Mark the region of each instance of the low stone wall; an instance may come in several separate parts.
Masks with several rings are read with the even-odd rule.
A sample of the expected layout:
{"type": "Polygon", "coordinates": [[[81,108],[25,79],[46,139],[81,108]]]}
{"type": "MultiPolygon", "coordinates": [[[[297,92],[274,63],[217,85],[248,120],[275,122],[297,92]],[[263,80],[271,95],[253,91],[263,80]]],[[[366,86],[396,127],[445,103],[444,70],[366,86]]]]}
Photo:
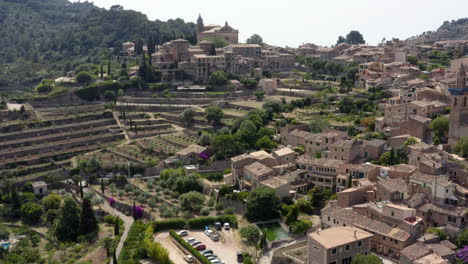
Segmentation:
{"type": "Polygon", "coordinates": [[[0,160],[19,157],[51,152],[61,150],[92,144],[103,143],[123,139],[123,134],[113,135],[110,134],[104,137],[100,137],[92,139],[85,139],[77,141],[59,144],[56,144],[43,147],[38,146],[38,148],[29,149],[16,151],[7,153],[0,153],[0,160]]]}
{"type": "Polygon", "coordinates": [[[9,144],[4,144],[0,145],[0,150],[4,150],[7,151],[11,149],[31,146],[33,145],[46,144],[51,142],[67,140],[88,136],[101,134],[107,132],[107,130],[113,128],[113,127],[103,126],[105,127],[99,127],[95,129],[86,131],[85,132],[77,131],[77,133],[70,133],[63,135],[62,133],[52,134],[50,136],[39,139],[35,139],[35,137],[31,138],[31,140],[18,142],[9,144]]]}
{"type": "Polygon", "coordinates": [[[56,126],[38,129],[29,130],[23,131],[19,131],[16,133],[12,132],[5,135],[0,135],[0,142],[22,139],[27,138],[52,134],[59,133],[63,133],[78,130],[91,128],[96,127],[107,126],[116,124],[114,119],[106,118],[107,119],[102,119],[86,121],[90,123],[84,123],[80,121],[76,121],[76,122],[72,124],[56,126]]]}

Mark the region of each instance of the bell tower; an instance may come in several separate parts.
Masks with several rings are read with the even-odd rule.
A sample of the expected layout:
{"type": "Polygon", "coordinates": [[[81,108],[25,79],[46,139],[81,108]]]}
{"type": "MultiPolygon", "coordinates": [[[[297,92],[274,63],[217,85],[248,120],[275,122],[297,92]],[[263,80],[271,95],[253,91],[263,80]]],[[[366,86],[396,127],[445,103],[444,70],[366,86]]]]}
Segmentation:
{"type": "Polygon", "coordinates": [[[457,75],[457,81],[456,88],[448,88],[451,96],[451,108],[449,126],[449,144],[451,148],[455,147],[460,138],[464,137],[468,137],[468,88],[466,84],[467,74],[462,63],[457,75]]]}

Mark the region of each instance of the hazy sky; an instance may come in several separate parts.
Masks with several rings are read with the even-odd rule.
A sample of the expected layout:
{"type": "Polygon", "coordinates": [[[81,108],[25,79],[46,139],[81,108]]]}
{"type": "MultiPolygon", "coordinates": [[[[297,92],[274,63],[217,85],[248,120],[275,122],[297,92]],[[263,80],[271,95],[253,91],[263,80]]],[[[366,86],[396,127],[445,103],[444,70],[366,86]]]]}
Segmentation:
{"type": "Polygon", "coordinates": [[[243,42],[251,35],[255,33],[261,35],[265,42],[275,45],[296,47],[302,43],[309,42],[321,45],[331,45],[335,43],[339,35],[345,35],[351,30],[359,30],[369,44],[376,44],[384,38],[396,37],[403,39],[431,30],[436,30],[445,20],[452,20],[468,16],[468,0],[462,0],[295,0],[151,0],[93,0],[97,6],[108,8],[113,5],[119,4],[125,8],[140,11],[148,16],[152,20],[158,19],[165,20],[178,17],[188,21],[195,22],[200,12],[206,24],[222,24],[226,21],[240,32],[239,40],[243,42]]]}

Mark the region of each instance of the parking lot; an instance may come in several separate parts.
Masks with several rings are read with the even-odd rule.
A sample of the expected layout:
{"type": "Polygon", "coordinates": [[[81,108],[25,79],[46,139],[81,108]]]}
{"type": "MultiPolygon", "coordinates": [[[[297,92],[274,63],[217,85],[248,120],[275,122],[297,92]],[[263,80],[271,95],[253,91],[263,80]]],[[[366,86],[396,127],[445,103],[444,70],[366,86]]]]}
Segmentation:
{"type": "MultiPolygon", "coordinates": [[[[221,237],[219,241],[217,242],[212,241],[202,230],[188,230],[188,236],[183,237],[185,240],[192,237],[206,245],[206,248],[213,250],[214,254],[216,255],[227,264],[237,264],[236,253],[237,252],[242,250],[240,243],[239,244],[240,239],[238,231],[232,229],[227,231],[226,230],[218,231],[221,237]]],[[[161,232],[156,235],[156,240],[163,244],[164,247],[169,251],[170,257],[176,263],[185,263],[185,261],[179,262],[180,259],[183,259],[184,255],[183,251],[178,248],[169,238],[168,232],[161,232]]]]}

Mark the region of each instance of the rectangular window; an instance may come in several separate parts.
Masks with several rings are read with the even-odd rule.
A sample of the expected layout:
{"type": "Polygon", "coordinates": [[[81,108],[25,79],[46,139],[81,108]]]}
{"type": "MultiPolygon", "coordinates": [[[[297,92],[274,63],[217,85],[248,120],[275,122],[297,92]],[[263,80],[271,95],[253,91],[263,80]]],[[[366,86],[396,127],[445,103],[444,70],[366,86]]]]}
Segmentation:
{"type": "Polygon", "coordinates": [[[345,250],[348,251],[350,250],[350,245],[349,244],[345,246],[345,250]]]}
{"type": "Polygon", "coordinates": [[[362,245],[362,241],[358,241],[357,243],[357,247],[361,247],[362,245]]]}
{"type": "Polygon", "coordinates": [[[332,255],[336,255],[337,251],[336,248],[333,248],[332,251],[332,255]]]}
{"type": "Polygon", "coordinates": [[[449,222],[456,223],[456,218],[451,216],[448,216],[448,220],[449,222]]]}

